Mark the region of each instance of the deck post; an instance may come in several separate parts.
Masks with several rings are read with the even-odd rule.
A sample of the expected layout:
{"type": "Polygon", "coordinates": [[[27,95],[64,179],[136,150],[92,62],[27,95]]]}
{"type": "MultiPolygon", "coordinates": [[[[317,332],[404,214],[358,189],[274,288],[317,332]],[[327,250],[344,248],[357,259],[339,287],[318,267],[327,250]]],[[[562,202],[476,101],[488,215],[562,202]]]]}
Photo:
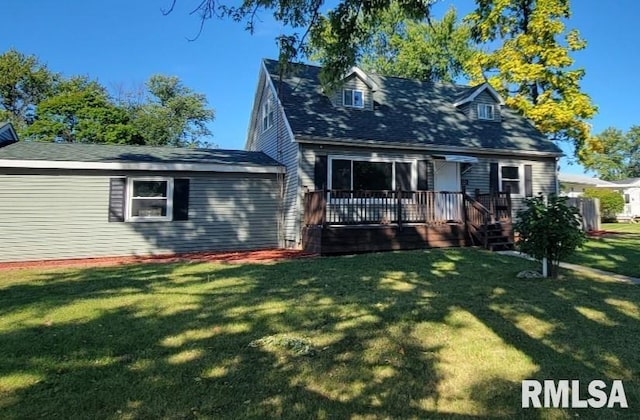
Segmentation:
{"type": "Polygon", "coordinates": [[[326,218],[327,212],[327,196],[328,192],[326,188],[323,188],[322,193],[322,197],[320,201],[320,203],[322,214],[321,225],[326,228],[327,220],[327,216],[326,218]]]}
{"type": "Polygon", "coordinates": [[[402,228],[402,206],[401,199],[402,195],[400,189],[397,189],[396,193],[397,197],[397,222],[399,230],[403,229],[402,228]]]}

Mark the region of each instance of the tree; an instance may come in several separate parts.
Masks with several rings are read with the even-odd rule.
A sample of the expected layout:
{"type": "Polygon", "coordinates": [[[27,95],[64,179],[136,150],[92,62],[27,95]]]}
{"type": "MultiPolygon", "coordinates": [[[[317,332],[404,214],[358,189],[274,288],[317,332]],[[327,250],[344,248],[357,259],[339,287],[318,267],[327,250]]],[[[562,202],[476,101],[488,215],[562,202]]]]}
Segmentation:
{"type": "MultiPolygon", "coordinates": [[[[381,13],[379,19],[373,22],[374,26],[368,28],[366,32],[371,33],[358,48],[358,63],[366,70],[389,76],[413,78],[423,80],[450,82],[463,75],[464,66],[473,54],[469,27],[458,23],[455,8],[450,8],[441,20],[430,19],[426,20],[412,19],[404,14],[397,2],[393,2],[388,10],[381,13]]],[[[322,37],[312,38],[313,57],[322,61],[333,53],[339,40],[331,35],[331,28],[325,28],[322,37]]]]}
{"type": "Polygon", "coordinates": [[[585,73],[583,69],[572,68],[574,62],[569,53],[584,49],[587,45],[576,30],[566,31],[564,23],[571,16],[569,0],[477,0],[477,9],[466,18],[472,26],[472,34],[477,43],[489,49],[498,42],[496,49],[476,52],[469,65],[470,76],[476,81],[488,80],[505,98],[507,105],[514,107],[533,122],[540,131],[555,140],[566,140],[573,143],[576,150],[580,150],[589,137],[589,126],[586,121],[596,113],[597,109],[592,103],[590,97],[581,91],[579,84],[585,73]]]}
{"type": "Polygon", "coordinates": [[[521,251],[540,261],[546,258],[548,270],[552,278],[557,278],[560,261],[564,260],[585,242],[586,236],[580,227],[579,212],[577,208],[566,204],[567,197],[561,197],[551,194],[547,200],[541,195],[525,200],[526,208],[517,212],[517,221],[514,226],[519,236],[517,245],[521,251]]]}
{"type": "MultiPolygon", "coordinates": [[[[340,76],[357,61],[359,45],[367,42],[373,34],[370,30],[390,6],[394,0],[371,1],[367,0],[341,0],[323,16],[322,8],[325,4],[325,0],[244,0],[240,6],[230,6],[217,0],[202,0],[192,13],[198,13],[201,19],[200,32],[206,20],[214,18],[228,18],[238,22],[244,22],[247,30],[253,31],[262,11],[271,11],[274,19],[289,28],[289,32],[281,34],[277,39],[280,46],[280,61],[284,64],[297,58],[306,56],[309,52],[309,39],[323,37],[328,33],[336,41],[332,43],[331,53],[323,57],[322,80],[331,81],[339,80],[340,76]]],[[[397,3],[400,11],[409,18],[424,19],[429,16],[430,6],[438,0],[404,0],[397,3]]],[[[171,13],[179,0],[170,0],[169,8],[164,13],[171,13]]]]}
{"type": "Polygon", "coordinates": [[[208,103],[205,95],[199,94],[184,86],[180,79],[172,76],[154,75],[147,81],[146,86],[149,94],[142,103],[128,105],[133,125],[142,138],[146,145],[198,146],[210,143],[204,138],[212,136],[206,124],[214,119],[214,111],[207,107],[208,103]]]}
{"type": "Polygon", "coordinates": [[[104,87],[99,84],[84,77],[74,77],[59,83],[56,94],[41,101],[37,106],[34,122],[24,132],[25,137],[30,140],[49,142],[82,143],[138,144],[142,141],[131,124],[126,110],[119,107],[112,103],[104,87]]]}
{"type": "Polygon", "coordinates": [[[593,188],[587,188],[582,195],[587,198],[595,198],[599,199],[599,206],[602,222],[611,222],[616,220],[616,214],[623,212],[625,202],[623,196],[618,192],[605,189],[593,188]]]}
{"type": "Polygon", "coordinates": [[[35,109],[38,103],[52,94],[59,75],[50,71],[45,65],[41,64],[36,56],[28,56],[13,49],[0,55],[0,121],[7,120],[11,121],[19,134],[33,121],[35,114],[35,109]]]}
{"type": "Polygon", "coordinates": [[[640,177],[640,126],[632,126],[626,134],[621,130],[610,127],[606,129],[602,132],[590,138],[579,152],[583,165],[588,169],[595,171],[600,178],[607,180],[618,180],[629,177],[640,177]]]}

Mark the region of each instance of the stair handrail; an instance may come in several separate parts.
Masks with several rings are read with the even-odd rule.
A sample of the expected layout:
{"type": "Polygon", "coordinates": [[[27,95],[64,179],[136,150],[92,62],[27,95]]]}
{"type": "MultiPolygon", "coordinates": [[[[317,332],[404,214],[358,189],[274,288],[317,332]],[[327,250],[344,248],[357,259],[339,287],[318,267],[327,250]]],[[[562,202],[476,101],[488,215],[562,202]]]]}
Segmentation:
{"type": "Polygon", "coordinates": [[[476,200],[466,193],[463,194],[466,210],[466,218],[465,223],[469,226],[473,227],[475,237],[481,240],[484,248],[488,248],[488,237],[487,233],[483,231],[483,228],[490,224],[492,214],[490,210],[486,208],[483,204],[476,200]]]}

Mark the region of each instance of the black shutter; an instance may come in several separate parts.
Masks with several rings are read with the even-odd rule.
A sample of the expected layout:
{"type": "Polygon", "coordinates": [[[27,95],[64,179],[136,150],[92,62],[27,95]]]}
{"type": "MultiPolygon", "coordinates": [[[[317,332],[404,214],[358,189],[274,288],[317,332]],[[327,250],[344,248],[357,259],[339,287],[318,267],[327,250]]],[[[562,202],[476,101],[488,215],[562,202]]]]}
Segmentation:
{"type": "Polygon", "coordinates": [[[491,193],[496,193],[500,191],[499,184],[498,172],[499,166],[498,168],[498,163],[492,162],[494,163],[490,163],[490,167],[489,188],[491,193]]]}
{"type": "Polygon", "coordinates": [[[524,170],[525,192],[525,196],[527,197],[531,197],[533,196],[532,175],[532,165],[524,165],[524,170]]]}
{"type": "Polygon", "coordinates": [[[395,171],[395,188],[404,191],[412,191],[411,180],[411,163],[397,162],[395,164],[396,173],[395,171]]]}
{"type": "Polygon", "coordinates": [[[184,220],[188,220],[189,196],[190,184],[189,179],[174,179],[173,200],[173,220],[176,221],[184,220]]]}
{"type": "Polygon", "coordinates": [[[314,177],[314,184],[315,190],[322,190],[327,188],[328,166],[328,159],[326,155],[324,156],[315,156],[314,177]]]}
{"type": "Polygon", "coordinates": [[[126,178],[110,178],[109,201],[109,205],[108,222],[124,222],[125,218],[126,183],[126,178]]]}
{"type": "Polygon", "coordinates": [[[428,168],[429,160],[422,160],[418,162],[418,181],[417,190],[428,190],[428,168]]]}

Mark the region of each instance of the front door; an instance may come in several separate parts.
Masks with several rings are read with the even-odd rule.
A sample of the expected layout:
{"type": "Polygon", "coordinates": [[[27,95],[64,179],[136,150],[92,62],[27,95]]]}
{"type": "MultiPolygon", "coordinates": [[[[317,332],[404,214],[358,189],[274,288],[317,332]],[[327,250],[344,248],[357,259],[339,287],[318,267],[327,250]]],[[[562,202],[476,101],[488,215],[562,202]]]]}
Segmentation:
{"type": "Polygon", "coordinates": [[[460,179],[459,162],[453,162],[434,160],[434,190],[437,191],[460,192],[460,179]]]}
{"type": "MultiPolygon", "coordinates": [[[[434,160],[434,190],[437,192],[460,192],[460,171],[458,162],[450,162],[442,160],[434,160]]],[[[460,194],[439,194],[436,196],[435,207],[436,218],[440,221],[460,221],[462,217],[461,212],[460,194]]]]}

